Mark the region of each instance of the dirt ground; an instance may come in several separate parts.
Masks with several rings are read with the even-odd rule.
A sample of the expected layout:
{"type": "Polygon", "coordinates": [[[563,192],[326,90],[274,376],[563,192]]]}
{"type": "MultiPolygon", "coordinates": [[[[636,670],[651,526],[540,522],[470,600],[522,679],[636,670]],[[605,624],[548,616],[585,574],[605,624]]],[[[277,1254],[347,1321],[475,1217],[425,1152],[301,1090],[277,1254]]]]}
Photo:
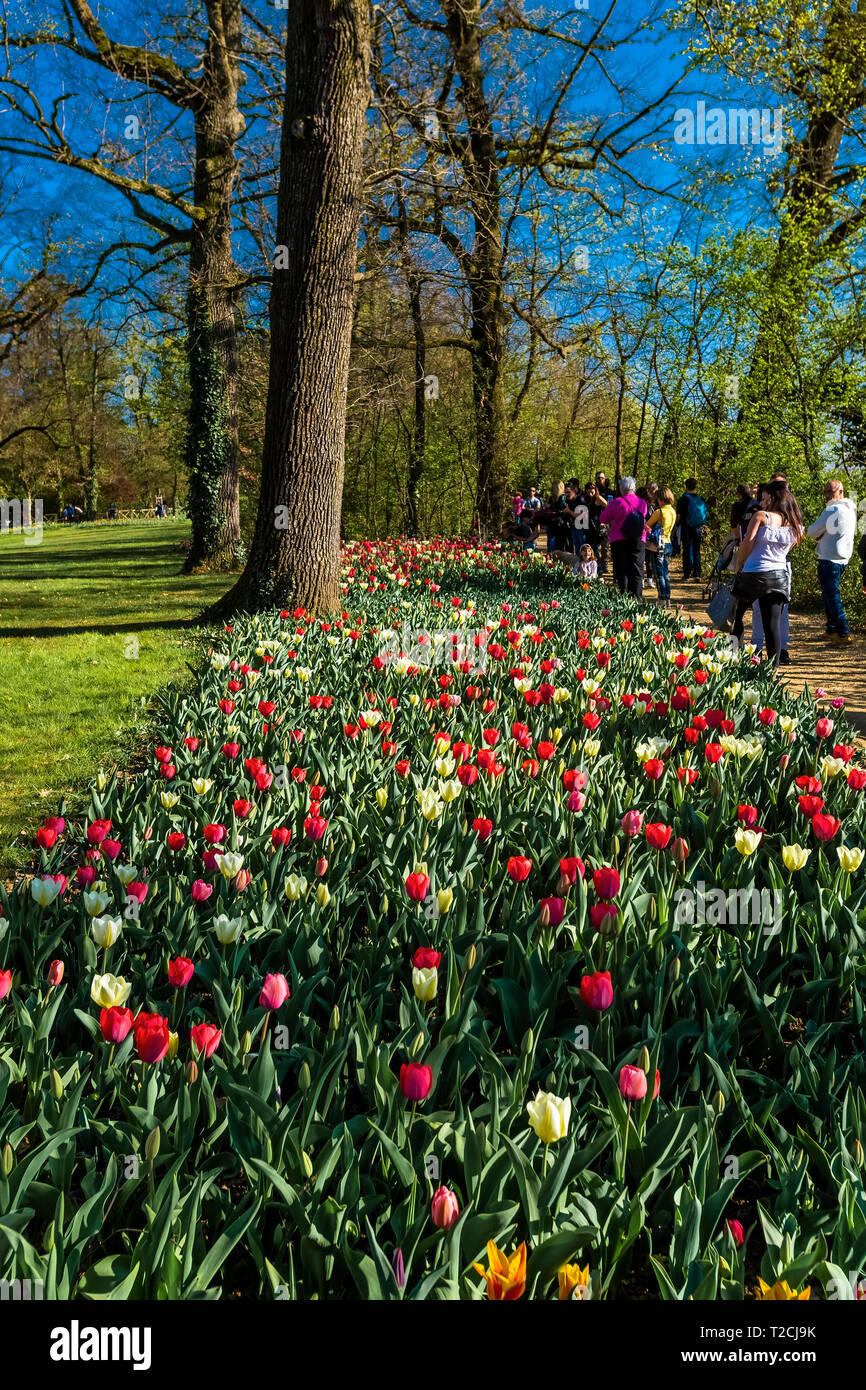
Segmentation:
{"type": "MultiPolygon", "coordinates": [[[[814,693],[819,687],[827,692],[827,700],[840,697],[845,698],[845,710],[851,723],[866,736],[866,639],[857,635],[848,647],[834,647],[825,636],[823,614],[814,612],[799,613],[793,608],[790,614],[790,666],[780,669],[780,674],[792,688],[799,692],[804,686],[814,693]]],[[[675,573],[672,577],[671,592],[672,600],[691,616],[709,622],[701,596],[703,584],[696,581],[682,582],[675,573]]],[[[654,594],[651,590],[645,595],[650,602],[654,602],[654,594]]],[[[745,636],[749,636],[748,621],[745,636]]]]}

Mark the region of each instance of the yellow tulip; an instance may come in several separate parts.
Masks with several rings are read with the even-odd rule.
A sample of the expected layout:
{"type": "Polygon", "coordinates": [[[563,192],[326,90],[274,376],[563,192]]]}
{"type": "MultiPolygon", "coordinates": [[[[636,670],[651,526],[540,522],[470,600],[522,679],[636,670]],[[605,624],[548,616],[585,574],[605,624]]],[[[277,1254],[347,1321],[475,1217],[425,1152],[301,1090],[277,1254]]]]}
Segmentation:
{"type": "Polygon", "coordinates": [[[230,944],[236,941],[241,933],[243,918],[239,917],[232,919],[226,914],[220,914],[214,919],[213,928],[220,944],[230,944]]]}
{"type": "Polygon", "coordinates": [[[387,804],[388,798],[388,793],[386,787],[379,787],[376,791],[376,800],[380,810],[384,810],[387,804]]]}
{"type": "Polygon", "coordinates": [[[132,864],[128,865],[115,867],[115,873],[119,881],[124,885],[126,885],[135,879],[137,874],[137,869],[135,865],[132,864]]]}
{"type": "Polygon", "coordinates": [[[31,882],[31,892],[34,900],[39,906],[44,907],[48,906],[54,901],[61,891],[61,884],[46,876],[45,878],[34,878],[31,882]]]}
{"type": "Polygon", "coordinates": [[[170,810],[177,805],[180,799],[178,794],[165,791],[160,794],[161,803],[164,809],[170,810]]]}
{"type": "Polygon", "coordinates": [[[803,868],[811,854],[811,850],[802,846],[798,843],[782,846],[782,856],[784,865],[790,871],[799,870],[803,868]]]}
{"type": "Polygon", "coordinates": [[[97,945],[106,949],[112,946],[121,934],[122,928],[122,921],[120,917],[113,918],[107,915],[93,918],[91,922],[91,932],[97,945]]]}
{"type": "Polygon", "coordinates": [[[522,1243],[515,1253],[509,1257],[497,1247],[494,1241],[490,1240],[487,1245],[488,1269],[476,1262],[472,1266],[486,1281],[488,1299],[494,1301],[513,1301],[521,1297],[525,1291],[526,1281],[526,1242],[522,1243]]]}
{"type": "Polygon", "coordinates": [[[131,983],[122,978],[107,973],[103,975],[94,975],[91,985],[91,1000],[102,1008],[118,1007],[125,1004],[131,992],[131,983]]]}
{"type": "Polygon", "coordinates": [[[412,967],[412,982],[415,995],[419,1002],[426,1003],[435,999],[438,986],[438,971],[435,967],[427,968],[412,967]]]}
{"type": "Polygon", "coordinates": [[[230,881],[234,879],[243,865],[244,860],[242,855],[232,852],[226,852],[219,857],[219,865],[220,871],[226,881],[230,881]]]}
{"type": "Polygon", "coordinates": [[[759,1278],[759,1290],[756,1295],[757,1301],[810,1301],[810,1286],[799,1292],[794,1292],[786,1281],[777,1281],[771,1286],[759,1278]]]}
{"type": "Polygon", "coordinates": [[[578,1264],[567,1264],[558,1271],[558,1294],[559,1300],[575,1299],[588,1299],[590,1291],[590,1275],[589,1264],[582,1270],[578,1264]]]}
{"type": "Polygon", "coordinates": [[[530,1126],[545,1145],[557,1141],[567,1135],[571,1112],[571,1102],[569,1098],[562,1099],[550,1093],[546,1093],[539,1090],[535,1099],[527,1104],[530,1126]]]}
{"type": "Polygon", "coordinates": [[[840,845],[837,849],[837,854],[841,867],[846,873],[850,874],[859,869],[864,859],[864,850],[861,848],[848,848],[840,845]]]}
{"type": "Polygon", "coordinates": [[[86,911],[92,917],[98,916],[105,912],[110,900],[107,891],[94,890],[83,894],[83,900],[86,911]]]}
{"type": "Polygon", "coordinates": [[[290,902],[298,901],[306,891],[307,887],[307,880],[302,876],[292,873],[286,877],[284,884],[284,891],[290,902]]]}
{"type": "Polygon", "coordinates": [[[177,1032],[169,1031],[169,1044],[166,1056],[169,1061],[177,1055],[179,1043],[179,1036],[177,1032]]]}
{"type": "Polygon", "coordinates": [[[326,907],[332,899],[328,888],[326,884],[322,882],[316,887],[316,898],[317,902],[320,907],[326,907]]]}
{"type": "Polygon", "coordinates": [[[444,916],[450,908],[453,902],[453,891],[449,888],[445,888],[437,891],[436,895],[437,907],[439,916],[444,916]]]}
{"type": "Polygon", "coordinates": [[[212,785],[212,780],[205,778],[193,778],[191,783],[194,791],[199,795],[207,793],[210,789],[212,785]]]}
{"type": "Polygon", "coordinates": [[[736,831],[734,839],[736,847],[740,854],[746,857],[754,854],[761,842],[762,836],[755,831],[741,827],[736,831]]]}

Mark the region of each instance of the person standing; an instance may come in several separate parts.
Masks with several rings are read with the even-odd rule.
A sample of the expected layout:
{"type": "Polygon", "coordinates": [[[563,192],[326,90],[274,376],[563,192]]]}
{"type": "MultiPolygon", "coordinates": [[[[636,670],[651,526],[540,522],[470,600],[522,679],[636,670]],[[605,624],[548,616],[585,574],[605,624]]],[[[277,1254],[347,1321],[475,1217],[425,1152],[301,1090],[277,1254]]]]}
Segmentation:
{"type": "Polygon", "coordinates": [[[649,532],[655,527],[659,528],[656,557],[656,567],[658,578],[658,600],[666,608],[671,607],[669,565],[672,549],[671,537],[676,520],[675,496],[669,487],[658,489],[656,508],[647,519],[647,528],[649,532]]]}
{"type": "MultiPolygon", "coordinates": [[[[781,646],[779,657],[779,665],[786,666],[790,664],[789,645],[789,603],[786,599],[779,620],[779,627],[781,646]]],[[[759,603],[755,601],[752,608],[752,642],[760,654],[765,644],[764,627],[759,603]]],[[[761,484],[755,483],[752,489],[753,497],[744,510],[744,515],[740,535],[744,536],[750,519],[760,507],[761,484]]],[[[787,483],[787,475],[782,472],[775,472],[771,478],[771,483],[787,483]]],[[[788,591],[790,595],[791,579],[790,560],[788,566],[788,591]]]]}
{"type": "Polygon", "coordinates": [[[840,592],[840,583],[853,553],[856,524],[856,506],[852,499],[845,498],[843,483],[837,479],[825,484],[824,495],[827,505],[820,515],[807,529],[807,534],[817,542],[817,572],[826,614],[826,632],[832,642],[837,645],[850,643],[852,639],[840,592]]]}
{"type": "Polygon", "coordinates": [[[679,500],[676,510],[680,523],[683,563],[683,580],[701,579],[701,547],[703,532],[707,519],[707,510],[706,503],[697,490],[697,479],[691,478],[686,481],[686,490],[679,500]]]}
{"type": "Polygon", "coordinates": [[[523,500],[523,509],[533,511],[541,510],[542,506],[542,498],[538,495],[536,487],[531,486],[529,490],[529,496],[523,500]]]}
{"type": "MultiPolygon", "coordinates": [[[[657,547],[656,538],[649,535],[649,521],[647,527],[644,540],[645,548],[645,562],[644,589],[657,590],[658,577],[657,562],[657,547]]],[[[637,490],[637,496],[645,502],[646,506],[647,517],[656,510],[656,501],[658,489],[656,484],[651,484],[637,490]]]]}
{"type": "Polygon", "coordinates": [[[781,648],[780,621],[784,606],[790,598],[790,551],[801,540],[804,533],[802,515],[793,495],[784,481],[772,481],[761,488],[759,506],[750,519],[745,535],[732,564],[736,577],[733,588],[737,604],[732,634],[739,642],[743,638],[743,613],[757,600],[759,604],[768,654],[775,668],[779,667],[781,648]]]}
{"type": "Polygon", "coordinates": [[[623,477],[619,482],[620,496],[609,502],[600,515],[600,524],[608,526],[614,579],[620,591],[641,597],[643,592],[643,575],[645,556],[645,537],[646,503],[636,495],[636,480],[632,477],[623,477]]]}

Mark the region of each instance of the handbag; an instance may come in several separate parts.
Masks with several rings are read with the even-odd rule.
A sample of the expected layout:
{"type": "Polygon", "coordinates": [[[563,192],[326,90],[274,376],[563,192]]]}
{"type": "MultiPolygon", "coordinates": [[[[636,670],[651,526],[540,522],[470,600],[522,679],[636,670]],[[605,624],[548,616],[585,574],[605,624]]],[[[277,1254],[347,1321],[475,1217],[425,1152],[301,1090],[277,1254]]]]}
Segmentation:
{"type": "Polygon", "coordinates": [[[713,596],[707,605],[706,610],[715,628],[720,631],[731,632],[733,628],[735,615],[737,607],[737,600],[731,588],[722,585],[713,596]]]}

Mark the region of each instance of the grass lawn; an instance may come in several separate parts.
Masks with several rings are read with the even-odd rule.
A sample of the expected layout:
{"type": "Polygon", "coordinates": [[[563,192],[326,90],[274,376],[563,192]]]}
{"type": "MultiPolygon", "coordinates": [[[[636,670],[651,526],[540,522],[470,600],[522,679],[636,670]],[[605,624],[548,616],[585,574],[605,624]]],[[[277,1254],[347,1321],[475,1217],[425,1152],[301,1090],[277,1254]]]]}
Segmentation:
{"type": "Polygon", "coordinates": [[[0,870],[6,877],[33,855],[29,843],[10,845],[20,832],[53,811],[61,797],[105,762],[123,761],[146,725],[148,703],[155,692],[177,678],[183,679],[201,634],[184,626],[227,587],[225,575],[183,576],[180,543],[188,534],[187,522],[150,522],[45,528],[41,545],[26,544],[23,535],[0,535],[0,626],[4,677],[0,690],[0,870]]]}

